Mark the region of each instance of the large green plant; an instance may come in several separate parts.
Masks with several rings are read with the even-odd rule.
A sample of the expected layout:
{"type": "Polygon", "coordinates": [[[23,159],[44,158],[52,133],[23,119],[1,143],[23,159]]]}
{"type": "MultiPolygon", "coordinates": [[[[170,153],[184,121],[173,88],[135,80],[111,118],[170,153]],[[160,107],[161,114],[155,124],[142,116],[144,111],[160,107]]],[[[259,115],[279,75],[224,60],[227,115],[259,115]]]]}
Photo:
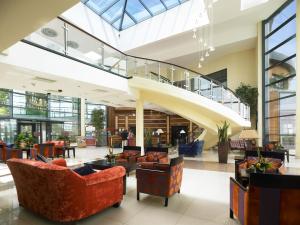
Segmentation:
{"type": "Polygon", "coordinates": [[[35,141],[33,136],[31,135],[33,134],[25,133],[19,133],[21,134],[17,135],[15,142],[17,148],[20,148],[21,147],[21,143],[25,143],[26,146],[24,147],[32,147],[35,141]]]}
{"type": "Polygon", "coordinates": [[[238,88],[235,89],[236,94],[241,100],[243,102],[247,103],[250,107],[250,112],[252,115],[256,115],[257,113],[257,105],[258,93],[258,89],[247,84],[241,83],[238,88]]]}
{"type": "Polygon", "coordinates": [[[228,131],[230,124],[226,121],[225,120],[222,126],[218,126],[217,124],[218,134],[218,139],[219,143],[224,143],[228,141],[228,131]]]}
{"type": "Polygon", "coordinates": [[[147,147],[151,147],[152,145],[152,133],[151,129],[145,129],[145,139],[146,145],[147,147]]]}
{"type": "Polygon", "coordinates": [[[92,112],[91,119],[92,127],[93,125],[95,127],[95,131],[98,144],[101,144],[101,132],[102,132],[104,128],[104,124],[106,117],[105,119],[105,114],[103,109],[94,109],[92,112]]]}

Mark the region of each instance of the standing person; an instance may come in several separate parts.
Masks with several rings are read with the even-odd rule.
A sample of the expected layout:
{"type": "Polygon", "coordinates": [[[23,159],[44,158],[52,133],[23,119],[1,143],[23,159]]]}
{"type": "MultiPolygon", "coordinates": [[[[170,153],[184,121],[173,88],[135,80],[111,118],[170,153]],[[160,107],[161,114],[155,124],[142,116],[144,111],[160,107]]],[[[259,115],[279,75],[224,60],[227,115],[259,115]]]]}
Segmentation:
{"type": "Polygon", "coordinates": [[[133,142],[134,134],[131,129],[130,131],[129,129],[128,136],[128,144],[129,146],[133,146],[134,145],[133,142]]]}
{"type": "Polygon", "coordinates": [[[128,132],[126,129],[121,132],[122,144],[122,148],[125,146],[127,146],[128,132]]]}

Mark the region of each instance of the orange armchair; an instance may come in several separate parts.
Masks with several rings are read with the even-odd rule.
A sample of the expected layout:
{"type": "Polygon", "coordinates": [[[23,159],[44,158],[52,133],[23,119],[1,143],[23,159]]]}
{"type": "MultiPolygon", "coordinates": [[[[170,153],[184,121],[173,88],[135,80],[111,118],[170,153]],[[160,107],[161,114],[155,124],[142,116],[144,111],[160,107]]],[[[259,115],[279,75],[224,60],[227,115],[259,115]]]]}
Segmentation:
{"type": "Polygon", "coordinates": [[[122,167],[115,167],[98,172],[85,176],[81,176],[64,166],[59,166],[55,164],[66,165],[61,159],[54,160],[52,164],[22,159],[9,159],[7,163],[13,177],[16,187],[18,196],[19,204],[24,207],[50,220],[58,222],[67,222],[76,221],[94,214],[110,206],[119,206],[123,197],[123,178],[126,170],[122,167]]]}
{"type": "Polygon", "coordinates": [[[144,163],[144,162],[148,163],[150,162],[155,163],[159,162],[160,163],[168,163],[168,148],[161,148],[149,147],[145,149],[145,155],[138,158],[137,159],[138,164],[144,163]]]}
{"type": "Polygon", "coordinates": [[[183,156],[179,156],[179,157],[171,159],[170,164],[164,164],[154,163],[150,168],[149,164],[141,165],[136,169],[137,187],[137,200],[141,199],[140,198],[140,193],[144,193],[164,197],[165,199],[165,206],[168,207],[168,198],[176,193],[180,193],[180,189],[181,185],[183,170],[183,156]]]}

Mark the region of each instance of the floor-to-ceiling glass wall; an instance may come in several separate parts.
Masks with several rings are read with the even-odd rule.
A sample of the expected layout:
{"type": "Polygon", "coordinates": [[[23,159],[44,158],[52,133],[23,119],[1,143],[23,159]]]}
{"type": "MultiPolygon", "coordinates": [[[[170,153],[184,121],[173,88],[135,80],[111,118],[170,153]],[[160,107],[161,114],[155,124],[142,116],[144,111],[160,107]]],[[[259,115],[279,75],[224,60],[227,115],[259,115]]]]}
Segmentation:
{"type": "Polygon", "coordinates": [[[48,94],[34,93],[25,91],[21,91],[4,89],[0,89],[0,139],[8,143],[13,143],[17,134],[20,133],[30,133],[35,137],[37,142],[41,143],[47,140],[53,140],[61,136],[63,132],[67,132],[73,142],[76,136],[80,135],[80,99],[77,98],[58,96],[48,94]]]}
{"type": "Polygon", "coordinates": [[[295,126],[296,104],[296,0],[289,0],[266,20],[263,23],[263,53],[264,57],[263,80],[264,87],[263,98],[264,105],[263,109],[264,119],[264,126],[263,130],[264,136],[264,143],[273,142],[279,143],[286,148],[291,149],[295,149],[295,126]]]}

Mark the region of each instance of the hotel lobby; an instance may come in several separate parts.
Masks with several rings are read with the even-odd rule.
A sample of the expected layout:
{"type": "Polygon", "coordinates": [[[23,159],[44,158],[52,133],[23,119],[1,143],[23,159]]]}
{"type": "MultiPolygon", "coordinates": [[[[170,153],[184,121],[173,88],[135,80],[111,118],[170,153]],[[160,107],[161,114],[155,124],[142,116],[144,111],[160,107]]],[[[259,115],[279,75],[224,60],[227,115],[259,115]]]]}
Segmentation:
{"type": "Polygon", "coordinates": [[[183,225],[187,224],[220,225],[298,225],[300,220],[300,140],[297,133],[300,129],[300,98],[296,93],[300,84],[296,71],[300,65],[297,55],[300,51],[298,30],[300,23],[297,15],[300,10],[300,0],[83,0],[47,1],[29,0],[25,2],[7,1],[0,3],[0,110],[0,225],[81,224],[133,225],[142,224],[183,225]]]}

